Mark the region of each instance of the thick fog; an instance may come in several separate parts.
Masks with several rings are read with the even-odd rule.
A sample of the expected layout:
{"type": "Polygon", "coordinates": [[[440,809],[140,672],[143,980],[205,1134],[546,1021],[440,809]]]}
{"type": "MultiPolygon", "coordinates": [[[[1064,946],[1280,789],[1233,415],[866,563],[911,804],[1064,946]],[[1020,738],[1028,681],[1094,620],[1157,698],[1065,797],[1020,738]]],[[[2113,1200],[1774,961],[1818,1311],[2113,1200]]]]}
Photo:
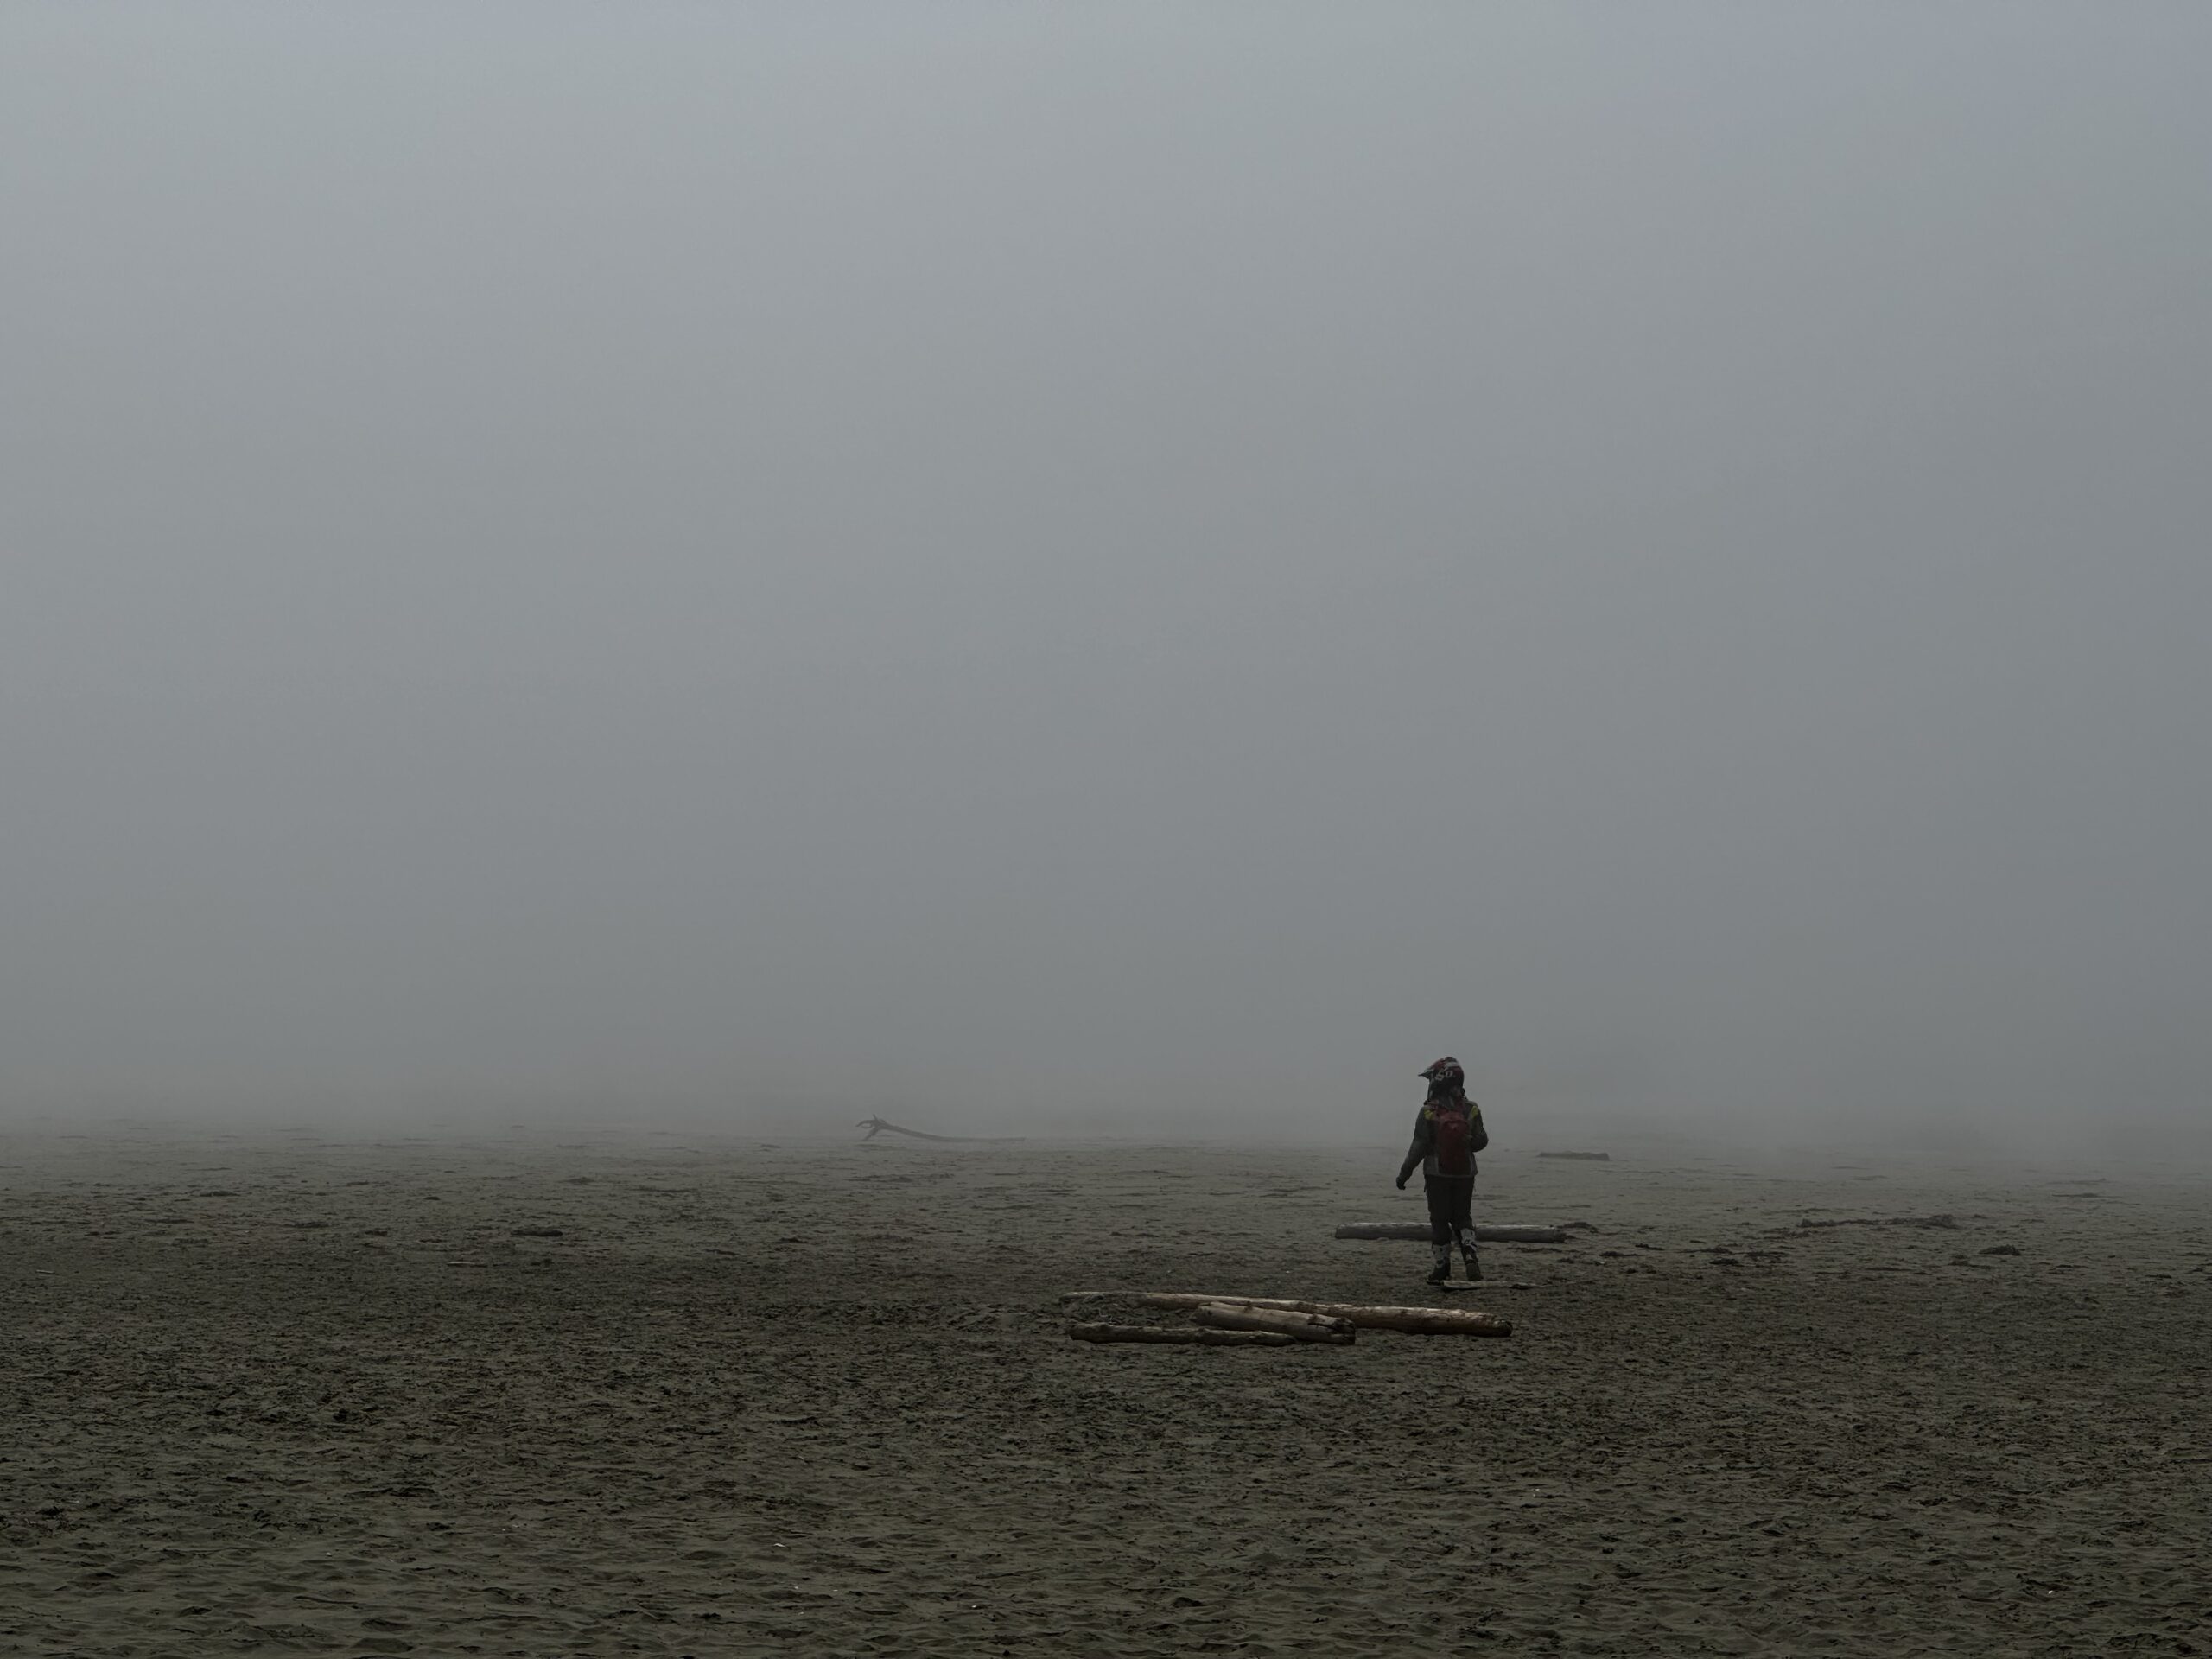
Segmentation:
{"type": "Polygon", "coordinates": [[[2212,10],[1995,3],[1944,6],[9,7],[0,23],[0,1116],[847,1123],[862,1111],[977,1131],[1399,1135],[1430,1059],[1456,1052],[1497,1124],[1700,1124],[1850,1143],[2203,1145],[2212,1081],[2212,10]]]}

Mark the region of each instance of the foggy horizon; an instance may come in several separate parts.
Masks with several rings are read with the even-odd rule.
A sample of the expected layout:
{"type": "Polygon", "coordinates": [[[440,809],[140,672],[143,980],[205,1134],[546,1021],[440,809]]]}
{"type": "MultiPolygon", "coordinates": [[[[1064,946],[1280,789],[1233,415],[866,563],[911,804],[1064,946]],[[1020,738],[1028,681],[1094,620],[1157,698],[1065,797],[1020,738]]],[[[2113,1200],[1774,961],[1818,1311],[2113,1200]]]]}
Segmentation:
{"type": "Polygon", "coordinates": [[[1580,1125],[1896,1145],[2212,1152],[2212,105],[2201,93],[2212,14],[2175,7],[998,9],[12,9],[0,17],[0,1122],[845,1122],[872,1111],[957,1132],[1402,1136],[1429,1060],[1458,1053],[1504,1146],[1580,1125]]]}

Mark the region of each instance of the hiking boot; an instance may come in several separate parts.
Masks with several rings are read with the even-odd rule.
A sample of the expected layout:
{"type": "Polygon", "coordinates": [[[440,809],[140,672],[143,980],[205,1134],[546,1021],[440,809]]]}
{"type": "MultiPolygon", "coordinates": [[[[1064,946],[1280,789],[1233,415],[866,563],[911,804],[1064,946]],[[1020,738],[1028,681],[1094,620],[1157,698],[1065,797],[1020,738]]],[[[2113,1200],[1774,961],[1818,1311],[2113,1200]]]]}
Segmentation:
{"type": "Polygon", "coordinates": [[[1427,1277],[1426,1282],[1432,1285],[1440,1285],[1448,1281],[1450,1275],[1450,1259],[1448,1252],[1440,1249],[1436,1253],[1434,1263],[1431,1271],[1427,1277]]]}
{"type": "Polygon", "coordinates": [[[1470,1282],[1481,1281],[1483,1277],[1476,1250],[1467,1249],[1463,1255],[1465,1278],[1470,1282]]]}

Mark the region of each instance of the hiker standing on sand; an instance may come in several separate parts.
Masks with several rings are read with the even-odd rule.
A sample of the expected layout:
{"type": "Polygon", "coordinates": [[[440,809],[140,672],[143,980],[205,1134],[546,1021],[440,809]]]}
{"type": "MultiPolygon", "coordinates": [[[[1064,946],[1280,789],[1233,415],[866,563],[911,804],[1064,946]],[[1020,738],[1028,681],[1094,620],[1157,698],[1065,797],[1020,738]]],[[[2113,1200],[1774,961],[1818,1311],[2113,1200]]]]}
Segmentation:
{"type": "Polygon", "coordinates": [[[1455,1058],[1447,1055],[1420,1074],[1429,1081],[1429,1093],[1417,1117],[1412,1143],[1395,1183],[1402,1192],[1417,1164],[1423,1170],[1434,1263],[1427,1282],[1443,1285],[1450,1278],[1451,1245],[1456,1236],[1464,1261],[1467,1281],[1482,1279],[1471,1208],[1477,1167],[1473,1154],[1488,1145],[1480,1109],[1466,1096],[1464,1071],[1455,1058]]]}

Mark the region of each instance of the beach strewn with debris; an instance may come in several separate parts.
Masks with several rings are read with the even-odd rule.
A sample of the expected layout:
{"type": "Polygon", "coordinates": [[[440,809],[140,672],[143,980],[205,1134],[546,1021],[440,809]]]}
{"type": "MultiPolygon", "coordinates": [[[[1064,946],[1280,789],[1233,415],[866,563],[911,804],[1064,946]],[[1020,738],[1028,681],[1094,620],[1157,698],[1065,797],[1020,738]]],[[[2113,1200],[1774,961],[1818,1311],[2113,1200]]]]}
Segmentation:
{"type": "Polygon", "coordinates": [[[1577,1226],[1562,1246],[1490,1246],[1491,1283],[1433,1297],[1421,1245],[1335,1240],[1345,1218],[1389,1213],[1395,1147],[1347,1152],[1101,1146],[935,1147],[531,1135],[471,1141],[10,1135],[0,1151],[0,1652],[111,1655],[196,1652],[1396,1654],[1486,1642],[1511,1653],[2190,1652],[2211,1626],[2212,1220],[2203,1181],[1805,1158],[1755,1164],[1623,1152],[1604,1165],[1486,1157],[1478,1211],[1487,1221],[1577,1226]],[[1511,1339],[1478,1343],[1368,1332],[1357,1344],[1103,1346],[1065,1339],[1070,1290],[1195,1293],[1481,1308],[1510,1318],[1511,1339]],[[1937,1217],[1955,1225],[1821,1225],[1937,1217]]]}

